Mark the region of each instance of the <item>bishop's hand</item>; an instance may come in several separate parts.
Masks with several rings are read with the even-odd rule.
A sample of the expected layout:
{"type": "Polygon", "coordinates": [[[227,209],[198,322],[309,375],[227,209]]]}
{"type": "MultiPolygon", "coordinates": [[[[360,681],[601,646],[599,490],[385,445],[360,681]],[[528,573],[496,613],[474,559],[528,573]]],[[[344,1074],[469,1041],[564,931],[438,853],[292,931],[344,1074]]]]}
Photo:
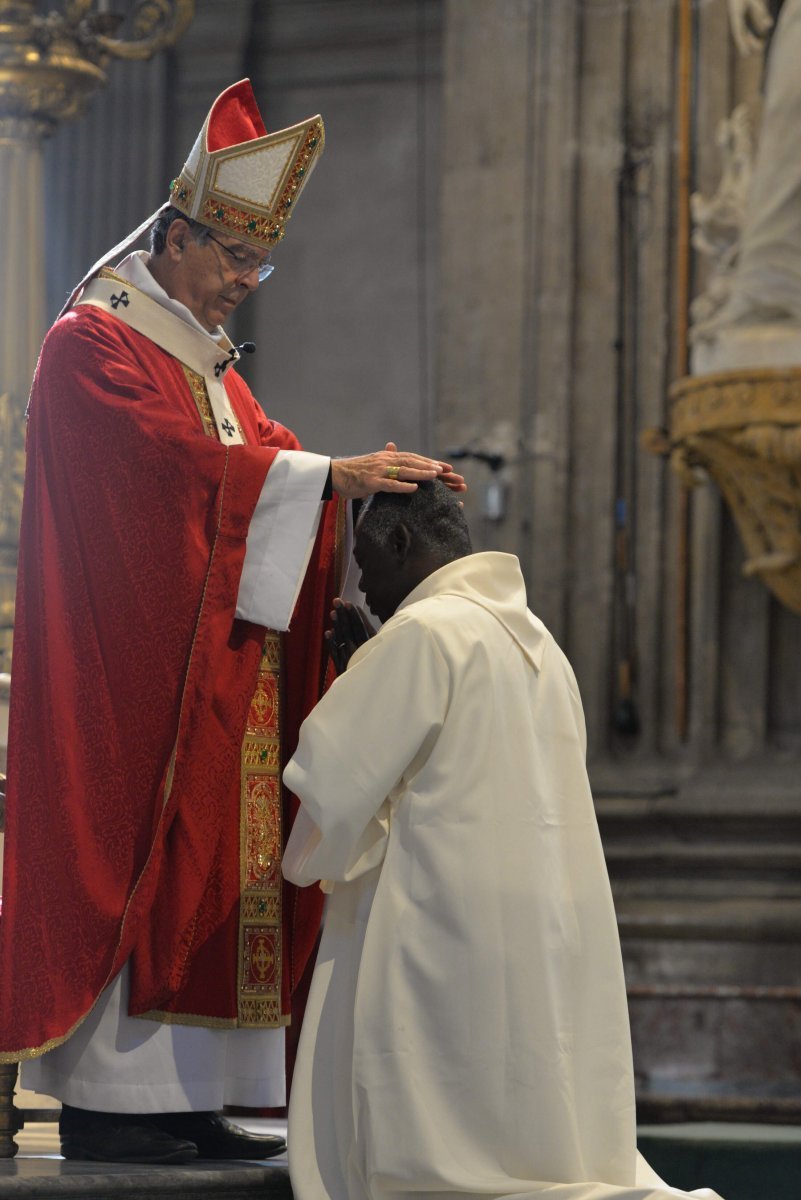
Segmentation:
{"type": "Polygon", "coordinates": [[[334,608],[331,613],[332,629],[326,633],[328,649],[336,670],[339,675],[345,670],[354,652],[371,637],[375,636],[376,631],[363,610],[337,597],[334,601],[334,608]]]}
{"type": "Polygon", "coordinates": [[[399,452],[395,443],[389,441],[384,450],[367,455],[348,458],[332,459],[331,465],[333,489],[346,499],[364,498],[377,492],[415,492],[418,482],[439,479],[455,491],[464,491],[466,487],[463,477],[454,472],[450,464],[410,452],[399,452]]]}

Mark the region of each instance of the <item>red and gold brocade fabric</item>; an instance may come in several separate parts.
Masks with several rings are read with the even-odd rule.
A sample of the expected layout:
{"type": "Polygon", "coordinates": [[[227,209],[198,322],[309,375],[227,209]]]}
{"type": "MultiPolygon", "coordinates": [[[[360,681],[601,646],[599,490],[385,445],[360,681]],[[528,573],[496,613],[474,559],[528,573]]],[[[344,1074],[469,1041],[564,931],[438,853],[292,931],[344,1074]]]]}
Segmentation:
{"type": "MultiPolygon", "coordinates": [[[[109,314],[85,306],[67,314],[48,334],[36,372],[31,402],[21,536],[10,724],[5,874],[0,939],[0,1060],[32,1056],[65,1039],[126,959],[131,963],[131,1012],[226,1028],[240,1024],[239,992],[241,745],[261,664],[266,631],[234,617],[248,525],[275,452],[299,447],[292,433],[265,418],[243,381],[229,369],[224,382],[248,444],[226,448],[209,436],[181,364],[109,314]]],[[[319,695],[327,673],[322,630],[335,585],[337,506],[328,504],[285,648],[283,748],[291,754],[300,721],[319,695]]],[[[282,904],[288,933],[281,1012],[288,1012],[291,978],[301,973],[319,924],[320,897],[286,895],[282,904]]]]}

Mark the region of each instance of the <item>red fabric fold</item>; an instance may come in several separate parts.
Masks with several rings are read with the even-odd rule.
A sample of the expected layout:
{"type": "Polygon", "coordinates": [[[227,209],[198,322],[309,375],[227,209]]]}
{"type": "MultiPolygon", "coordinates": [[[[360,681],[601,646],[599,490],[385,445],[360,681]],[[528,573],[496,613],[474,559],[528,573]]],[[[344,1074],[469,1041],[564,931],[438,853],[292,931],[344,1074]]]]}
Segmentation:
{"type": "MultiPolygon", "coordinates": [[[[22,1057],[63,1039],[130,955],[133,1013],[171,1007],[204,1018],[236,1018],[236,940],[239,887],[239,753],[265,631],[234,616],[248,525],[275,452],[299,446],[291,432],[265,418],[243,381],[229,370],[225,386],[249,444],[227,448],[205,434],[181,364],[140,335],[99,309],[81,307],[59,321],[46,338],[32,390],[21,536],[10,721],[5,870],[0,938],[0,1058],[22,1057]]],[[[304,652],[287,656],[288,693],[294,697],[284,731],[291,751],[303,714],[318,698],[325,662],[321,620],[333,592],[333,506],[329,504],[301,601],[294,645],[304,652]]],[[[301,958],[320,921],[316,898],[308,917],[315,928],[299,937],[301,958]]]]}
{"type": "Polygon", "coordinates": [[[207,134],[207,150],[211,152],[239,145],[243,143],[266,135],[267,131],[260,114],[250,81],[245,79],[226,89],[216,100],[210,113],[207,134]]]}

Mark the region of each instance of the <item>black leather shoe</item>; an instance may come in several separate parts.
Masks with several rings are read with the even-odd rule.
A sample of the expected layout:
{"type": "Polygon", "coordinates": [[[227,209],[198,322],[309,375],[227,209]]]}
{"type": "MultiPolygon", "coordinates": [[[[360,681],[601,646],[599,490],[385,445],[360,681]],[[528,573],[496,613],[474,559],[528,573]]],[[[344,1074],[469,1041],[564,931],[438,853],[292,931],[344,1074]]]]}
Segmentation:
{"type": "Polygon", "coordinates": [[[189,1112],[185,1113],[153,1114],[150,1119],[165,1133],[173,1137],[187,1140],[196,1145],[200,1157],[206,1159],[265,1159],[282,1153],[286,1148],[286,1140],[280,1136],[252,1134],[231,1123],[215,1112],[189,1112]]]}
{"type": "Polygon", "coordinates": [[[59,1125],[61,1152],[65,1159],[75,1160],[128,1163],[179,1164],[191,1162],[198,1157],[198,1149],[192,1141],[169,1135],[152,1123],[149,1115],[96,1112],[63,1105],[59,1125]]]}

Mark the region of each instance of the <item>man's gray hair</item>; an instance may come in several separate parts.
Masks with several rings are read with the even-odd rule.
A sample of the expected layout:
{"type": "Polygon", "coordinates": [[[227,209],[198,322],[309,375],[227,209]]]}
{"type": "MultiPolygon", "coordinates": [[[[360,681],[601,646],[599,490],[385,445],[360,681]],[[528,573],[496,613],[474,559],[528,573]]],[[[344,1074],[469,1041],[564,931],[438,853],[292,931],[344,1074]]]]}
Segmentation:
{"type": "Polygon", "coordinates": [[[175,220],[180,219],[186,222],[195,241],[202,243],[206,241],[210,232],[208,227],[188,217],[176,207],[170,206],[157,217],[150,229],[150,251],[153,256],[157,256],[164,252],[168,230],[175,220]]]}
{"type": "Polygon", "coordinates": [[[411,532],[418,546],[447,562],[472,553],[470,533],[458,495],[439,480],[420,482],[414,493],[379,492],[369,497],[362,507],[359,519],[359,533],[379,545],[387,543],[398,524],[402,522],[411,532]]]}

